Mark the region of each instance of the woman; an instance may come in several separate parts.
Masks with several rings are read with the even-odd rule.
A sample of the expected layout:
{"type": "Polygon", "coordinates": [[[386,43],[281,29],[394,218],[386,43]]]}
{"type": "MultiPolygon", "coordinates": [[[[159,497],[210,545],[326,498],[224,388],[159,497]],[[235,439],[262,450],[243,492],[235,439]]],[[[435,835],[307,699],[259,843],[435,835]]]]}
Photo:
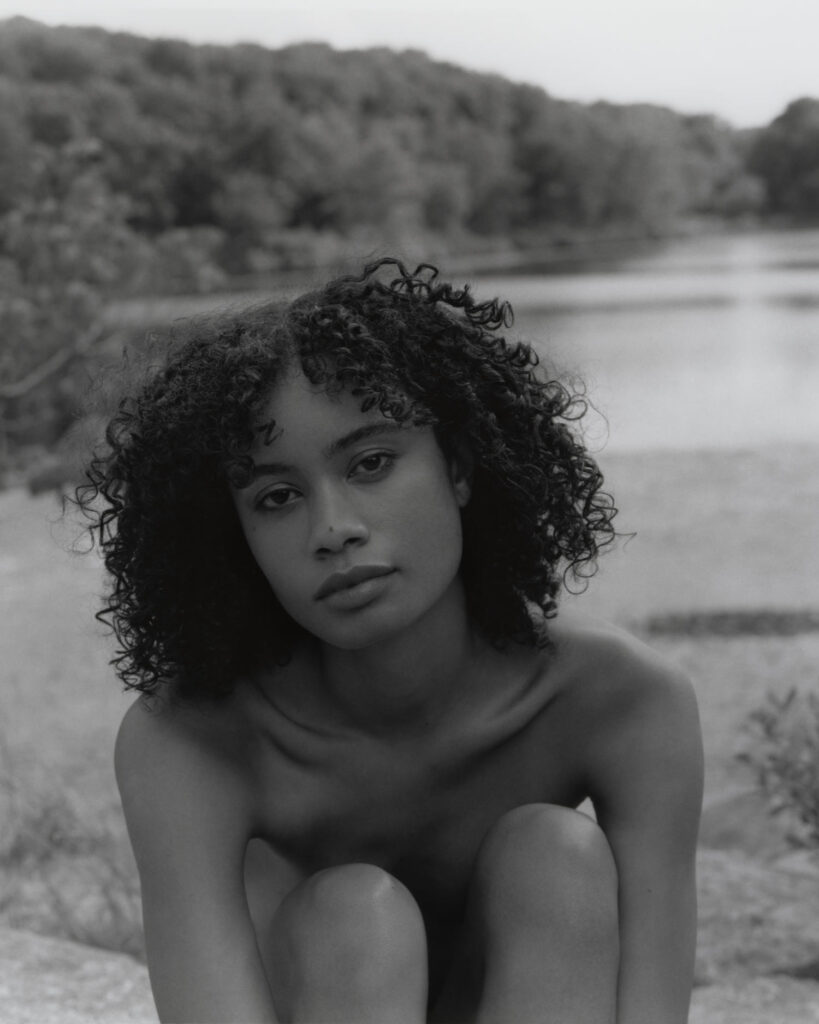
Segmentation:
{"type": "Polygon", "coordinates": [[[113,587],[105,612],[120,637],[119,674],[140,695],[119,730],[115,767],[141,879],[149,971],[162,1021],[530,1022],[673,1024],[688,1019],[696,923],[694,859],[702,786],[701,742],[693,691],[678,671],[621,630],[556,611],[563,578],[590,575],[599,548],[612,540],[614,508],[597,467],[572,429],[585,403],[542,373],[532,349],[502,338],[511,310],[440,282],[434,268],[385,259],[285,305],[269,304],[193,325],[115,415],[80,501],[93,510],[113,587]],[[575,810],[588,796],[598,821],[575,810]]]}

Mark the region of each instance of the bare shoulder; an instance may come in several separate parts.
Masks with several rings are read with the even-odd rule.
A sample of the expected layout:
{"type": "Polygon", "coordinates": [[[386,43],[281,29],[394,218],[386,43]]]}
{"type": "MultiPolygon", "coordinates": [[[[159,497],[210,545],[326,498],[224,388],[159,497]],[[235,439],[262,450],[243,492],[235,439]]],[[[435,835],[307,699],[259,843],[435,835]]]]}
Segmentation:
{"type": "Polygon", "coordinates": [[[115,772],[129,831],[137,858],[156,846],[160,837],[179,846],[199,842],[204,834],[233,837],[237,843],[246,842],[249,833],[253,790],[250,774],[239,753],[240,743],[229,714],[222,719],[222,727],[217,727],[218,717],[198,710],[166,705],[150,706],[140,698],[127,711],[120,726],[115,747],[115,772]]]}
{"type": "Polygon", "coordinates": [[[606,621],[570,613],[560,618],[552,631],[562,671],[563,685],[571,699],[596,711],[603,716],[627,714],[650,705],[656,707],[695,703],[694,692],[690,680],[682,668],[632,634],[606,621]]]}
{"type": "Polygon", "coordinates": [[[702,745],[698,710],[693,687],[683,670],[627,632],[606,623],[572,616],[564,621],[554,637],[564,663],[566,697],[581,740],[586,783],[598,810],[631,813],[635,806],[650,807],[665,803],[694,823],[697,819],[702,785],[702,745]]]}
{"type": "Polygon", "coordinates": [[[158,773],[171,766],[180,767],[187,761],[195,761],[201,768],[207,763],[228,765],[232,759],[231,755],[242,742],[235,716],[230,709],[176,705],[168,702],[149,702],[142,697],[133,703],[125,714],[118,731],[115,749],[115,765],[118,775],[128,776],[141,766],[147,774],[158,773]]]}
{"type": "Polygon", "coordinates": [[[681,772],[690,774],[694,786],[701,771],[702,752],[698,708],[692,683],[682,668],[626,631],[605,622],[572,614],[564,617],[553,633],[561,669],[563,694],[578,735],[582,736],[585,762],[591,776],[609,783],[647,770],[659,775],[681,772]]]}

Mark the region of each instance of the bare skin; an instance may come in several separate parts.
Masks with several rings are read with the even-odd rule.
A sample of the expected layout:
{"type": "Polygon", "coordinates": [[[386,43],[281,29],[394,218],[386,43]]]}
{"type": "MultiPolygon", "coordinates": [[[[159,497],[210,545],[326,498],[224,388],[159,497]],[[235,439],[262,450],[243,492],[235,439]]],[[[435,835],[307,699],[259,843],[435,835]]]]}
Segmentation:
{"type": "Polygon", "coordinates": [[[550,627],[553,649],[491,649],[470,627],[457,565],[458,510],[469,499],[468,467],[445,463],[430,433],[412,429],[364,438],[331,455],[330,444],[380,416],[316,395],[311,417],[301,417],[306,397],[304,382],[293,382],[273,395],[275,419],[286,426],[273,472],[236,499],[251,550],[285,608],[310,632],[288,666],[239,683],[232,697],[216,705],[132,707],[117,739],[117,773],[141,880],[151,979],[161,1019],[171,1021],[346,1021],[412,1024],[431,1021],[675,1024],[686,1020],[692,973],[696,913],[693,864],[702,780],[697,712],[689,684],[642,644],[613,628],[561,615],[550,627]],[[358,597],[316,598],[316,585],[334,569],[367,562],[391,567],[393,573],[358,597]],[[599,824],[572,809],[590,796],[599,824]],[[384,472],[384,450],[397,466],[384,472]]]}

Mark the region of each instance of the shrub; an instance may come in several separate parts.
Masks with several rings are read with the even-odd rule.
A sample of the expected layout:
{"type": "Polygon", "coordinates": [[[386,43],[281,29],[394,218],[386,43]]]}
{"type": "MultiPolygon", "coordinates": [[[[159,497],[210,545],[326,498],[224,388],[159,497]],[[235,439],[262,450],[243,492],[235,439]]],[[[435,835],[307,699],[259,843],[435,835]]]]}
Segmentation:
{"type": "Polygon", "coordinates": [[[783,698],[769,692],[765,704],[751,713],[745,727],[749,742],[737,757],[751,767],[760,786],[769,799],[772,812],[786,815],[791,826],[789,838],[795,846],[819,848],[819,696],[816,692],[802,693],[795,686],[783,698]]]}

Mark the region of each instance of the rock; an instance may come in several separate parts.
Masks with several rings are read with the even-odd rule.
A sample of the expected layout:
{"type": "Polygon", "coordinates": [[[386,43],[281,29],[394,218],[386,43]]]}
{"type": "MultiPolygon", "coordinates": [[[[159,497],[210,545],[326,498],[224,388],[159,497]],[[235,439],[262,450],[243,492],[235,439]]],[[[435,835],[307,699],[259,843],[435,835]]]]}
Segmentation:
{"type": "Polygon", "coordinates": [[[130,957],[103,951],[71,942],[0,927],[0,1004],[3,1024],[154,1024],[157,1020],[146,969],[130,957]]]}
{"type": "Polygon", "coordinates": [[[762,977],[729,984],[714,985],[695,990],[688,1024],[812,1024],[819,1021],[819,983],[803,982],[781,977],[762,977]]]}
{"type": "Polygon", "coordinates": [[[814,874],[782,870],[769,863],[760,862],[741,851],[700,849],[698,860],[699,919],[697,962],[697,976],[700,981],[740,985],[740,990],[753,978],[764,980],[785,976],[815,960],[819,949],[819,888],[814,874]]]}
{"type": "MultiPolygon", "coordinates": [[[[146,969],[129,957],[9,928],[0,928],[0,1002],[3,1024],[157,1024],[146,969]]],[[[782,975],[731,980],[695,989],[688,1024],[819,1024],[819,983],[797,980],[782,975]]]]}

